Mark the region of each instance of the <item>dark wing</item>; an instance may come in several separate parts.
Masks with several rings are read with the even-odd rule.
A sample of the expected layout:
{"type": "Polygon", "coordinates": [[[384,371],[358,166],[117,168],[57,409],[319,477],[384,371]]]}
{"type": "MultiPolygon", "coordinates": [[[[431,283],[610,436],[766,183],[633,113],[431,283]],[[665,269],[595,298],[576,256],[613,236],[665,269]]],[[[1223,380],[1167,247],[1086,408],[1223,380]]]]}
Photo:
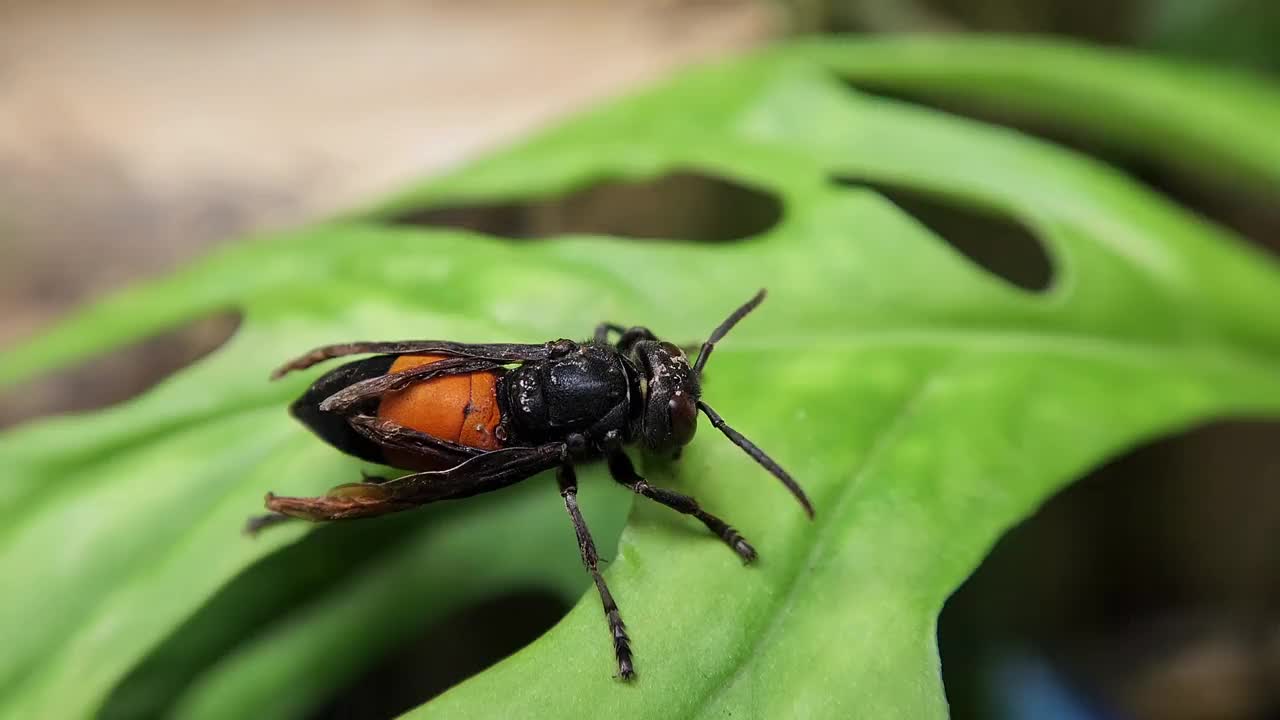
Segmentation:
{"type": "Polygon", "coordinates": [[[401,341],[358,342],[330,345],[317,348],[280,366],[272,374],[272,379],[277,379],[290,372],[305,369],[329,359],[356,354],[437,354],[460,358],[483,359],[503,363],[527,362],[545,359],[549,351],[546,343],[534,344],[473,344],[445,341],[419,340],[401,341]]]}
{"type": "MultiPolygon", "coordinates": [[[[291,405],[290,411],[297,419],[327,442],[342,451],[371,462],[389,464],[384,452],[388,447],[407,451],[434,460],[434,467],[450,467],[486,451],[446,441],[361,412],[359,405],[363,399],[373,399],[397,356],[383,355],[347,363],[325,374],[291,405]],[[351,412],[329,412],[325,403],[336,394],[346,392],[338,401],[351,412]]],[[[454,363],[456,357],[426,366],[430,372],[405,373],[411,382],[442,374],[450,374],[451,362],[453,372],[466,372],[475,365],[454,363]]],[[[487,361],[465,361],[469,363],[485,363],[483,367],[494,367],[487,361]]]]}
{"type": "Polygon", "coordinates": [[[440,460],[441,466],[456,465],[472,457],[484,454],[486,450],[463,445],[442,439],[387,420],[364,414],[359,414],[345,418],[353,430],[382,448],[396,449],[440,460]]]}
{"type": "Polygon", "coordinates": [[[405,500],[418,504],[465,498],[503,488],[558,466],[567,458],[567,448],[564,442],[554,442],[537,446],[505,448],[480,455],[448,470],[421,472],[403,476],[377,486],[382,489],[390,490],[396,499],[405,500]]]}
{"type": "Polygon", "coordinates": [[[453,357],[400,371],[376,376],[357,381],[337,391],[318,404],[318,408],[321,412],[342,414],[363,402],[393,391],[401,390],[413,384],[437,377],[490,371],[502,367],[503,362],[460,356],[453,357]]]}
{"type": "Polygon", "coordinates": [[[479,455],[447,470],[415,473],[382,483],[355,483],[334,487],[326,496],[306,498],[267,495],[266,507],[273,512],[314,521],[325,521],[372,517],[409,509],[434,502],[468,497],[503,488],[561,464],[567,456],[565,443],[549,443],[540,446],[508,448],[479,455]]]}

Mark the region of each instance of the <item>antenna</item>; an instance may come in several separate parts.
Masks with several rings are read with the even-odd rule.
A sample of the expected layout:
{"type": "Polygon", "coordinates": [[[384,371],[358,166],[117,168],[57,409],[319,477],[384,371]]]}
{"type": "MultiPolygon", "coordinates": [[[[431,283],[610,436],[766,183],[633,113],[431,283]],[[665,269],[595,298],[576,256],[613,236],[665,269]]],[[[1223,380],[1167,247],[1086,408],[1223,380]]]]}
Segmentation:
{"type": "MultiPolygon", "coordinates": [[[[811,519],[814,515],[813,506],[800,486],[794,479],[762,450],[740,433],[727,424],[717,412],[703,401],[699,399],[697,403],[698,408],[708,417],[715,428],[783,483],[802,506],[811,519]]],[[[700,375],[716,343],[722,339],[732,328],[763,301],[766,295],[765,289],[761,289],[747,302],[737,309],[720,324],[702,345],[693,369],[696,374],[700,375]]]]}
{"type": "Polygon", "coordinates": [[[697,404],[699,408],[710,420],[713,426],[744,451],[754,460],[781,481],[802,506],[811,519],[815,516],[813,507],[803,490],[795,480],[762,450],[740,433],[725,423],[722,417],[703,401],[699,400],[697,404]]]}
{"type": "Polygon", "coordinates": [[[699,354],[694,364],[693,369],[695,373],[700,375],[716,343],[722,339],[734,326],[763,301],[766,295],[766,289],[761,289],[746,303],[737,309],[716,328],[706,342],[702,344],[699,354]]]}

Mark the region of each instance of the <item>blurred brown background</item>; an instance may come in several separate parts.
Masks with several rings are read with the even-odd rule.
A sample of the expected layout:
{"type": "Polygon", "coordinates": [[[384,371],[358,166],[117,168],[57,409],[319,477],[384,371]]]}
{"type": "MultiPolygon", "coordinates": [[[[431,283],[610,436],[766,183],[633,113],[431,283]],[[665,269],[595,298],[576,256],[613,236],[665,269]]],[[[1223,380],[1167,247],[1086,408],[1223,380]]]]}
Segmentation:
{"type": "MultiPolygon", "coordinates": [[[[172,3],[149,0],[47,3],[10,0],[0,5],[0,294],[0,348],[13,344],[80,303],[136,279],[153,276],[196,256],[212,244],[266,229],[301,224],[369,201],[417,177],[441,171],[592,103],[661,77],[676,68],[758,44],[776,33],[781,23],[776,9],[745,0],[708,2],[559,0],[552,2],[481,1],[252,3],[246,0],[172,3]]],[[[72,375],[6,400],[0,408],[0,426],[49,410],[88,408],[130,396],[156,372],[147,365],[179,366],[225,337],[232,324],[224,319],[189,328],[179,337],[109,361],[115,382],[80,382],[72,375]]]]}

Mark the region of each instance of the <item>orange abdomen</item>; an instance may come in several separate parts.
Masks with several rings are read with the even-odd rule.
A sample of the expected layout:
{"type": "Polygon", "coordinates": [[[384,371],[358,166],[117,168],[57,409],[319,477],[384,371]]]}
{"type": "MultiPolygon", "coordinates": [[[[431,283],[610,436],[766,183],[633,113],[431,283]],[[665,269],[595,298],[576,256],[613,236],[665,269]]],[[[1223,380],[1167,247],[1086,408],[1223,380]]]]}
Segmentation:
{"type": "MultiPolygon", "coordinates": [[[[378,411],[379,417],[439,438],[463,445],[486,450],[500,449],[501,445],[495,436],[495,430],[502,417],[496,394],[498,374],[493,372],[479,372],[462,375],[444,376],[417,383],[406,389],[383,396],[378,411]]],[[[389,370],[392,374],[447,358],[434,355],[405,355],[397,358],[389,370]]]]}

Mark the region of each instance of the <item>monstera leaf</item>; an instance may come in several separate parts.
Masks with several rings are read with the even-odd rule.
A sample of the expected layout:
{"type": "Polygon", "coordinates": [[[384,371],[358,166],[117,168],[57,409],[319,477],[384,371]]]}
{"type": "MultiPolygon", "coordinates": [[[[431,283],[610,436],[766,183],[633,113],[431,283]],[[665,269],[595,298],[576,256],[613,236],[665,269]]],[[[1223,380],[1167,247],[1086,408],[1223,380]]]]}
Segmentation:
{"type": "Polygon", "coordinates": [[[685,74],[648,92],[612,104],[370,210],[295,232],[233,245],[178,274],[104,300],[0,358],[0,381],[9,384],[216,310],[240,310],[244,324],[222,349],[136,400],[98,413],[33,422],[0,438],[3,593],[0,707],[8,717],[73,717],[167,711],[186,717],[286,717],[304,714],[431,622],[501,592],[524,588],[581,600],[550,633],[414,712],[421,717],[940,717],[947,714],[934,635],[938,611],[1001,533],[1073,478],[1137,442],[1214,417],[1280,413],[1280,272],[1234,237],[1095,162],[1017,133],[852,89],[841,77],[1038,109],[1069,108],[1062,120],[1105,133],[1122,124],[1119,142],[1275,184],[1280,134],[1221,132],[1219,120],[1244,128],[1280,127],[1280,98],[1247,80],[1196,71],[1178,93],[1182,69],[1144,60],[1020,42],[925,39],[797,45],[685,74]],[[553,479],[544,476],[492,495],[364,524],[285,528],[252,541],[238,531],[268,491],[309,495],[354,478],[360,466],[317,441],[283,412],[316,371],[271,384],[267,372],[279,361],[321,342],[408,337],[517,342],[584,336],[598,320],[646,324],[665,337],[694,343],[760,286],[771,297],[724,342],[710,365],[705,397],[805,483],[818,512],[812,523],[762,469],[706,426],[678,464],[645,464],[650,481],[694,494],[753,540],[762,558],[749,568],[693,521],[632,497],[596,467],[583,471],[582,507],[609,559],[607,575],[634,637],[639,676],[631,685],[617,682],[598,600],[588,587],[553,479]],[[740,242],[714,244],[577,235],[530,243],[392,221],[422,209],[549,198],[604,180],[638,180],[694,169],[777,195],[784,210],[776,225],[740,242]],[[1052,278],[1045,292],[1026,291],[981,268],[877,191],[887,185],[930,194],[1025,224],[1051,257],[1052,278]]]}

